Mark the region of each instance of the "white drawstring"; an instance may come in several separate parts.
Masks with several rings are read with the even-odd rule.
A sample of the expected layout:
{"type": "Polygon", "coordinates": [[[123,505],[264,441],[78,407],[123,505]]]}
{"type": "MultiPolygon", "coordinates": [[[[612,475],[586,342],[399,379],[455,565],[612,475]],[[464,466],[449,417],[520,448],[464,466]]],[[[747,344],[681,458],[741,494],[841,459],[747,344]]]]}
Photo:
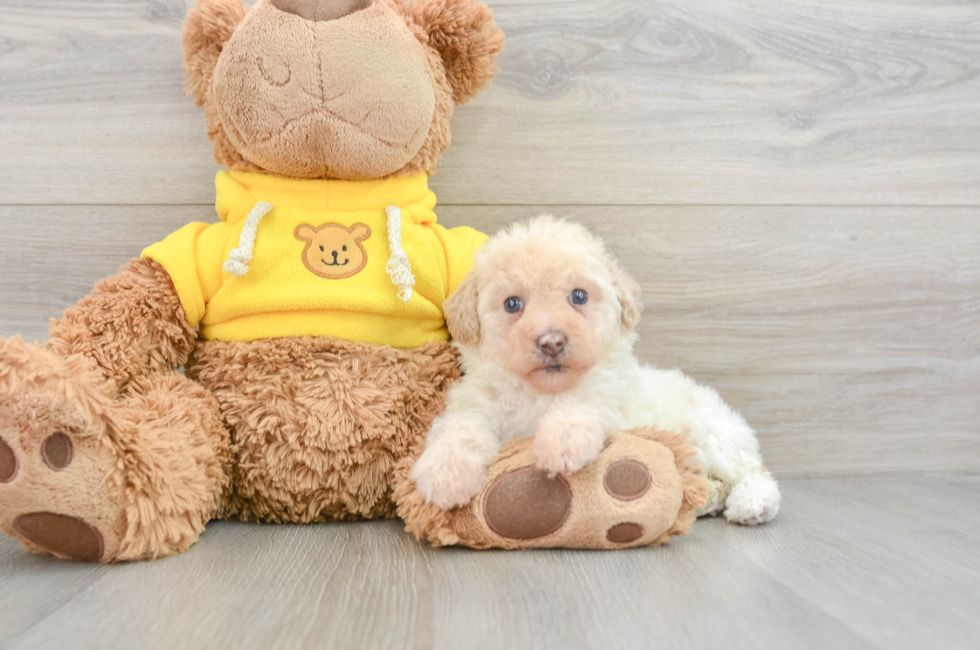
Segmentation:
{"type": "Polygon", "coordinates": [[[231,251],[228,258],[222,267],[231,274],[237,277],[243,277],[249,270],[248,266],[252,259],[258,224],[264,216],[274,209],[273,205],[263,202],[259,202],[252,209],[246,218],[239,241],[239,246],[231,251]]]}
{"type": "Polygon", "coordinates": [[[387,263],[387,271],[392,281],[399,289],[398,297],[405,303],[409,302],[412,297],[415,280],[407,254],[402,248],[401,231],[402,224],[400,207],[395,206],[387,206],[385,210],[387,218],[390,257],[387,263]]]}

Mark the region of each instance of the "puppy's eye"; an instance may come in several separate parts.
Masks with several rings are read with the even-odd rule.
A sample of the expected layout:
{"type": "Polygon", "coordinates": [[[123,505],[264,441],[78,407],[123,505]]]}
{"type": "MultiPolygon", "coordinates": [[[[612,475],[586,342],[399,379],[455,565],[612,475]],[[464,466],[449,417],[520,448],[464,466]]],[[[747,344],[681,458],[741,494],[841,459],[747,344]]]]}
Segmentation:
{"type": "Polygon", "coordinates": [[[323,246],[320,246],[319,248],[321,251],[322,253],[325,250],[323,246]]]}
{"type": "Polygon", "coordinates": [[[583,305],[587,303],[588,299],[588,295],[586,291],[579,289],[575,289],[570,295],[570,300],[572,304],[577,305],[583,305]]]}
{"type": "Polygon", "coordinates": [[[347,251],[347,247],[345,244],[342,248],[342,251],[346,252],[347,251]]]}
{"type": "Polygon", "coordinates": [[[509,313],[516,313],[520,312],[523,307],[523,303],[522,299],[516,296],[513,296],[506,299],[504,303],[505,310],[509,313]]]}

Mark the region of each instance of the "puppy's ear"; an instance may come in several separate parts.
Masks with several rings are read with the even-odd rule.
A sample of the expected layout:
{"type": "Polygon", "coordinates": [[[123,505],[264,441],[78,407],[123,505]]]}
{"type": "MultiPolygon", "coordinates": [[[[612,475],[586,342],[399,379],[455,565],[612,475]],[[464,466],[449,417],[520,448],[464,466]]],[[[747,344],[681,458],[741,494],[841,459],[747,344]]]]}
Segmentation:
{"type": "Polygon", "coordinates": [[[404,6],[405,13],[428,33],[428,42],[441,56],[453,93],[454,104],[462,105],[488,84],[497,71],[495,60],[504,47],[504,34],[496,26],[490,9],[484,4],[469,0],[417,0],[404,6]]]}
{"type": "Polygon", "coordinates": [[[241,0],[199,0],[189,12],[183,26],[183,56],[186,73],[185,80],[186,92],[194,97],[196,106],[204,105],[216,64],[223,48],[246,13],[241,0]]]}
{"type": "Polygon", "coordinates": [[[609,260],[609,268],[611,273],[616,294],[622,309],[621,320],[624,327],[630,330],[634,329],[639,322],[643,307],[641,286],[634,279],[624,272],[614,260],[609,260]]]}
{"type": "Polygon", "coordinates": [[[478,310],[478,285],[475,275],[471,273],[457,288],[455,292],[444,302],[443,308],[449,332],[453,339],[464,344],[478,343],[480,335],[480,324],[478,310]]]}

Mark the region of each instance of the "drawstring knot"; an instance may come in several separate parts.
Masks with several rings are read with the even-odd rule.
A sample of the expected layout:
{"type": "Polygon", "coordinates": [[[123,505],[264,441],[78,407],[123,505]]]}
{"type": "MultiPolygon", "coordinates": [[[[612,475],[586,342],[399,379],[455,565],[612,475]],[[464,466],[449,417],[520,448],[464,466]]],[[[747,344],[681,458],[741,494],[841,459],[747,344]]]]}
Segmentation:
{"type": "Polygon", "coordinates": [[[387,218],[390,257],[387,263],[387,271],[393,284],[399,288],[398,296],[405,304],[411,300],[416,279],[412,272],[411,266],[407,255],[402,246],[401,230],[402,224],[400,207],[394,206],[387,206],[385,210],[387,218]]]}
{"type": "Polygon", "coordinates": [[[231,251],[228,258],[223,266],[224,270],[237,277],[242,277],[248,272],[250,263],[252,259],[258,225],[262,218],[274,209],[273,205],[263,202],[258,202],[247,215],[239,241],[239,246],[231,251]]]}

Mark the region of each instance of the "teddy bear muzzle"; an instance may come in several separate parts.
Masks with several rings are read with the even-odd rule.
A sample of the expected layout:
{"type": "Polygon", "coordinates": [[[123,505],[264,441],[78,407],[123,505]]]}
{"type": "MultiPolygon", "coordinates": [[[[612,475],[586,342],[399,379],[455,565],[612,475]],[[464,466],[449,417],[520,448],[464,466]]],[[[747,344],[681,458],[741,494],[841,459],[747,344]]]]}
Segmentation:
{"type": "Polygon", "coordinates": [[[316,21],[334,20],[343,17],[370,6],[374,0],[271,0],[271,4],[280,10],[297,15],[307,20],[316,21]]]}
{"type": "Polygon", "coordinates": [[[260,0],[246,15],[220,53],[212,76],[211,97],[217,118],[232,147],[251,164],[271,173],[294,178],[321,178],[361,180],[384,178],[404,168],[424,146],[435,115],[435,87],[426,51],[403,17],[388,3],[363,0],[260,0]],[[324,19],[342,11],[351,11],[339,19],[324,19]]]}

